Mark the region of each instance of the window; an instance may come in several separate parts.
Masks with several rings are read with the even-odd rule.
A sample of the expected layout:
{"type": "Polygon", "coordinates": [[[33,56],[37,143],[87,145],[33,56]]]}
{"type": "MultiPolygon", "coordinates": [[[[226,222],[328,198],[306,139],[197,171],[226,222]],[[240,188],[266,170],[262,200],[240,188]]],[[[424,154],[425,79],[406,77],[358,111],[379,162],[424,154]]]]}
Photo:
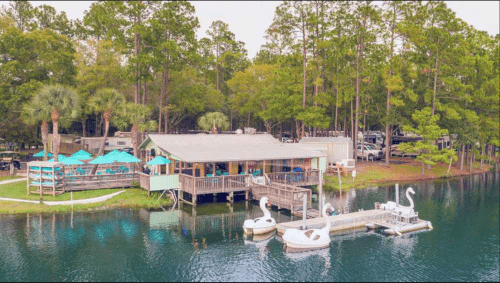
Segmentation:
{"type": "Polygon", "coordinates": [[[109,146],[109,142],[107,140],[105,143],[105,146],[109,146]]]}
{"type": "Polygon", "coordinates": [[[120,145],[126,145],[126,142],[124,141],[118,141],[117,144],[120,145]]]}

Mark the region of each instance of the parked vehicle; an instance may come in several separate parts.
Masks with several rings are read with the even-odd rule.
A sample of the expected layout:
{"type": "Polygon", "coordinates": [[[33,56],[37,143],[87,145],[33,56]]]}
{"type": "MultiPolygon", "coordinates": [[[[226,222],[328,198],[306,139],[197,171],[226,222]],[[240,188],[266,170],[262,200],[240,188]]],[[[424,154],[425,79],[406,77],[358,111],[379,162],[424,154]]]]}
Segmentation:
{"type": "Polygon", "coordinates": [[[0,170],[10,170],[10,164],[13,164],[15,169],[21,169],[21,165],[20,161],[17,157],[18,153],[17,153],[13,151],[6,151],[4,152],[0,152],[0,170]]]}
{"type": "Polygon", "coordinates": [[[371,160],[369,161],[379,160],[383,158],[383,151],[381,150],[375,149],[377,148],[367,144],[364,145],[364,150],[362,150],[362,144],[358,144],[357,148],[358,154],[358,158],[362,159],[371,160]]]}
{"type": "Polygon", "coordinates": [[[293,139],[291,139],[287,137],[282,137],[281,140],[281,142],[286,143],[294,143],[293,139]]]}

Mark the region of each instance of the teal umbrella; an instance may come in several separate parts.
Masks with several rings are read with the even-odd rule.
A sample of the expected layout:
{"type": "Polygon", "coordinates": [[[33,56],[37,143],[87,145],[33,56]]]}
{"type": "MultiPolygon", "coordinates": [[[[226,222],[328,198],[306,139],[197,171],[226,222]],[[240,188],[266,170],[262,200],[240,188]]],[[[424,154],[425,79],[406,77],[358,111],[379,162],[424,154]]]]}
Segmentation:
{"type": "Polygon", "coordinates": [[[125,152],[120,152],[112,156],[113,160],[120,163],[130,163],[141,162],[141,160],[125,152]]]}
{"type": "Polygon", "coordinates": [[[105,156],[98,156],[97,158],[87,163],[90,164],[109,164],[113,163],[113,160],[110,159],[105,156]]]}
{"type": "MultiPolygon", "coordinates": [[[[66,165],[81,165],[86,164],[76,159],[70,157],[66,157],[61,159],[59,159],[59,163],[60,162],[66,165]]],[[[52,160],[54,159],[50,160],[48,161],[54,161],[52,160]]]]}
{"type": "MultiPolygon", "coordinates": [[[[33,157],[38,157],[36,158],[43,157],[44,157],[44,150],[41,151],[33,155],[33,157]]],[[[48,157],[53,157],[53,154],[49,152],[47,154],[48,157]]]]}
{"type": "Polygon", "coordinates": [[[79,160],[92,159],[92,154],[89,153],[83,150],[79,150],[70,156],[72,158],[79,160]]]}
{"type": "Polygon", "coordinates": [[[117,150],[114,150],[104,155],[105,157],[110,159],[113,160],[118,156],[121,152],[117,150]]]}
{"type": "Polygon", "coordinates": [[[146,164],[147,165],[164,165],[170,163],[171,163],[171,161],[167,159],[162,156],[157,156],[146,164]]]}
{"type": "MultiPolygon", "coordinates": [[[[59,154],[58,157],[59,162],[62,162],[62,160],[69,158],[61,154],[59,154]]],[[[47,161],[49,162],[54,162],[54,158],[53,158],[49,160],[47,161]]]]}

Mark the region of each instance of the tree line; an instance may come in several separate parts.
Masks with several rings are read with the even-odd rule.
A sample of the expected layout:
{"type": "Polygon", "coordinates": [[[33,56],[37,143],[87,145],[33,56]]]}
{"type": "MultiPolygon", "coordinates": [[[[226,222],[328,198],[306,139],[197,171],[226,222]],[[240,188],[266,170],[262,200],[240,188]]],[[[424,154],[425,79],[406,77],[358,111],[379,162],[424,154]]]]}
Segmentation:
{"type": "MultiPolygon", "coordinates": [[[[460,19],[441,1],[385,1],[381,5],[366,1],[352,2],[334,1],[285,1],[276,8],[273,21],[266,31],[266,42],[253,60],[249,59],[243,42],[237,40],[227,24],[221,21],[214,21],[207,32],[208,36],[197,40],[196,35],[199,26],[194,7],[188,2],[130,1],[100,1],[93,3],[82,19],[68,20],[64,12],[58,13],[48,5],[33,6],[27,1],[13,1],[2,8],[0,23],[0,112],[0,135],[10,140],[30,144],[38,143],[44,126],[42,120],[28,125],[22,114],[23,106],[47,85],[61,85],[72,88],[79,102],[78,113],[61,130],[65,133],[76,133],[85,136],[103,136],[111,129],[129,128],[167,133],[198,129],[201,125],[210,124],[201,116],[208,112],[220,112],[227,116],[227,130],[252,127],[280,136],[285,132],[296,138],[323,135],[329,131],[351,137],[357,147],[359,130],[368,129],[385,131],[387,145],[398,130],[414,131],[423,137],[422,141],[407,146],[404,150],[418,152],[423,167],[437,161],[456,162],[462,168],[476,156],[482,159],[492,153],[494,146],[499,146],[499,38],[477,30],[460,19]],[[109,112],[95,105],[103,92],[115,92],[129,108],[111,107],[109,112]],[[438,149],[432,142],[445,133],[454,137],[452,145],[459,153],[438,149]],[[139,105],[146,108],[142,111],[131,111],[139,105]]],[[[389,150],[385,162],[389,164],[389,150]]]]}

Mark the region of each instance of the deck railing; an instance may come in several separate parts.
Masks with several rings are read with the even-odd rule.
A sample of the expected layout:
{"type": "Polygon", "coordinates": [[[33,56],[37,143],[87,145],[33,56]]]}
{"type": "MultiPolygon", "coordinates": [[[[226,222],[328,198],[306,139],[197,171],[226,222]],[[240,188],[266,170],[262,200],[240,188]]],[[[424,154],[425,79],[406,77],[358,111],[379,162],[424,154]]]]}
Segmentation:
{"type": "Polygon", "coordinates": [[[88,190],[110,188],[130,187],[133,186],[134,181],[137,181],[139,177],[137,173],[126,173],[128,174],[96,175],[70,176],[66,176],[64,179],[64,191],[84,190],[88,190]]]}
{"type": "Polygon", "coordinates": [[[310,205],[311,201],[311,190],[288,185],[274,183],[272,186],[266,185],[254,184],[252,187],[252,192],[253,198],[258,199],[264,196],[268,197],[269,201],[274,205],[280,208],[285,208],[290,209],[292,213],[298,208],[303,206],[303,197],[307,198],[307,201],[310,205]]]}
{"type": "Polygon", "coordinates": [[[297,186],[304,186],[315,185],[319,184],[319,170],[311,170],[303,172],[286,172],[266,173],[272,183],[276,182],[277,183],[289,184],[297,186]]]}
{"type": "Polygon", "coordinates": [[[249,175],[229,175],[225,176],[205,177],[195,177],[183,174],[179,174],[179,181],[181,185],[182,190],[191,194],[195,195],[215,193],[225,193],[237,191],[243,191],[249,189],[249,175]]]}

